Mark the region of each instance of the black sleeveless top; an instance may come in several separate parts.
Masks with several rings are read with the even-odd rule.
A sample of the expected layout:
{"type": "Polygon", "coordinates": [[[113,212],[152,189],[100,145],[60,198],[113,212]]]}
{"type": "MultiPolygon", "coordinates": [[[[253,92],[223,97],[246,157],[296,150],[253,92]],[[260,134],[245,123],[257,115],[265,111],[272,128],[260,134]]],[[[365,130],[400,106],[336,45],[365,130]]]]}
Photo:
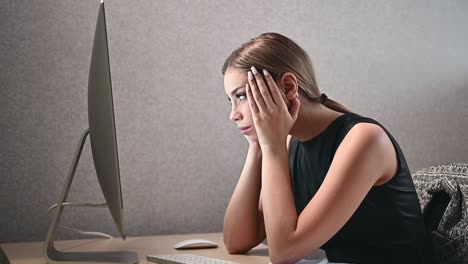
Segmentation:
{"type": "Polygon", "coordinates": [[[381,186],[372,187],[356,211],[344,226],[328,241],[321,247],[326,253],[329,262],[364,263],[431,263],[430,241],[425,232],[424,222],[419,202],[407,163],[398,144],[391,134],[377,121],[351,113],[347,113],[340,116],[335,120],[322,132],[312,139],[302,142],[292,137],[289,147],[289,161],[292,189],[298,216],[319,189],[325,178],[338,147],[351,128],[356,124],[361,122],[377,124],[387,133],[393,144],[397,155],[398,167],[397,171],[393,178],[381,186]]]}

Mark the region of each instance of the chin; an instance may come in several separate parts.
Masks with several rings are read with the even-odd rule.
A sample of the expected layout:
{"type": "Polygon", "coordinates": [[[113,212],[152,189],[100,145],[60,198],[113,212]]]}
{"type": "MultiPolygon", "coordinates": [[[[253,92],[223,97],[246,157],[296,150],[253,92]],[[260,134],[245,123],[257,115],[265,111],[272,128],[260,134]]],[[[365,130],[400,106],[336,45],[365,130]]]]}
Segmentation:
{"type": "Polygon", "coordinates": [[[258,143],[259,141],[258,142],[258,138],[255,134],[255,136],[247,136],[247,139],[251,140],[250,141],[258,143]]]}

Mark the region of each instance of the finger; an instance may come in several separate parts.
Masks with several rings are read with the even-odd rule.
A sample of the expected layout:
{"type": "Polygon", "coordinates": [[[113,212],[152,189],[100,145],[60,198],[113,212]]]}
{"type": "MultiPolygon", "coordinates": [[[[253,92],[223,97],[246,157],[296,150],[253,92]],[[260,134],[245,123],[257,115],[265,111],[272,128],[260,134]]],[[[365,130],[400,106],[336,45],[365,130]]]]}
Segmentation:
{"type": "Polygon", "coordinates": [[[253,98],[253,96],[249,84],[246,84],[246,92],[249,105],[250,108],[253,115],[255,115],[259,113],[259,110],[255,101],[253,98]]]}
{"type": "Polygon", "coordinates": [[[257,86],[260,93],[261,94],[267,108],[271,109],[275,106],[271,96],[270,90],[274,88],[268,86],[261,75],[253,65],[251,69],[253,73],[256,80],[257,86]]]}
{"type": "Polygon", "coordinates": [[[278,105],[282,104],[283,103],[286,108],[286,104],[285,104],[282,96],[275,82],[272,77],[267,70],[264,69],[263,72],[267,83],[270,88],[271,96],[274,102],[278,105]]]}
{"type": "Polygon", "coordinates": [[[267,108],[264,101],[262,96],[259,91],[258,88],[256,81],[253,76],[252,72],[248,70],[248,74],[249,86],[252,96],[252,98],[255,102],[260,112],[266,112],[267,108]]]}

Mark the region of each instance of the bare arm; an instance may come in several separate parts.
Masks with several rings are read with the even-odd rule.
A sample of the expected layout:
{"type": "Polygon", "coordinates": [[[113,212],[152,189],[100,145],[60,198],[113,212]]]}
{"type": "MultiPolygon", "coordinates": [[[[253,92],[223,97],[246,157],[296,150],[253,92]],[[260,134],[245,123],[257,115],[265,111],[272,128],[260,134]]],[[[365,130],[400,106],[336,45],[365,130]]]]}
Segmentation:
{"type": "MultiPolygon", "coordinates": [[[[265,226],[263,212],[261,184],[261,152],[259,144],[251,143],[247,156],[245,164],[240,177],[225,214],[224,223],[224,242],[229,253],[234,254],[245,253],[263,241],[266,237],[265,226]]],[[[288,135],[287,140],[287,150],[292,136],[288,135]]]]}
{"type": "Polygon", "coordinates": [[[229,253],[234,254],[245,253],[262,242],[265,238],[265,229],[263,221],[263,216],[260,196],[261,190],[261,152],[258,144],[252,143],[249,148],[245,163],[238,182],[227,208],[224,219],[224,243],[229,253]]]}

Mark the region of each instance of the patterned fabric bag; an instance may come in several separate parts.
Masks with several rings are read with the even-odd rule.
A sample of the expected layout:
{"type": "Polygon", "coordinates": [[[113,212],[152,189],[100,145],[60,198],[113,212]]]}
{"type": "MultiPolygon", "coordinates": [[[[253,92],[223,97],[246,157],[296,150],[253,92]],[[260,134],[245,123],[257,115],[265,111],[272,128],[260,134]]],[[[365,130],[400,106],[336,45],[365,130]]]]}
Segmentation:
{"type": "Polygon", "coordinates": [[[421,203],[421,207],[424,217],[427,231],[431,233],[434,255],[436,263],[452,264],[468,263],[468,164],[458,163],[453,164],[434,166],[420,170],[412,175],[416,190],[421,203]]]}

